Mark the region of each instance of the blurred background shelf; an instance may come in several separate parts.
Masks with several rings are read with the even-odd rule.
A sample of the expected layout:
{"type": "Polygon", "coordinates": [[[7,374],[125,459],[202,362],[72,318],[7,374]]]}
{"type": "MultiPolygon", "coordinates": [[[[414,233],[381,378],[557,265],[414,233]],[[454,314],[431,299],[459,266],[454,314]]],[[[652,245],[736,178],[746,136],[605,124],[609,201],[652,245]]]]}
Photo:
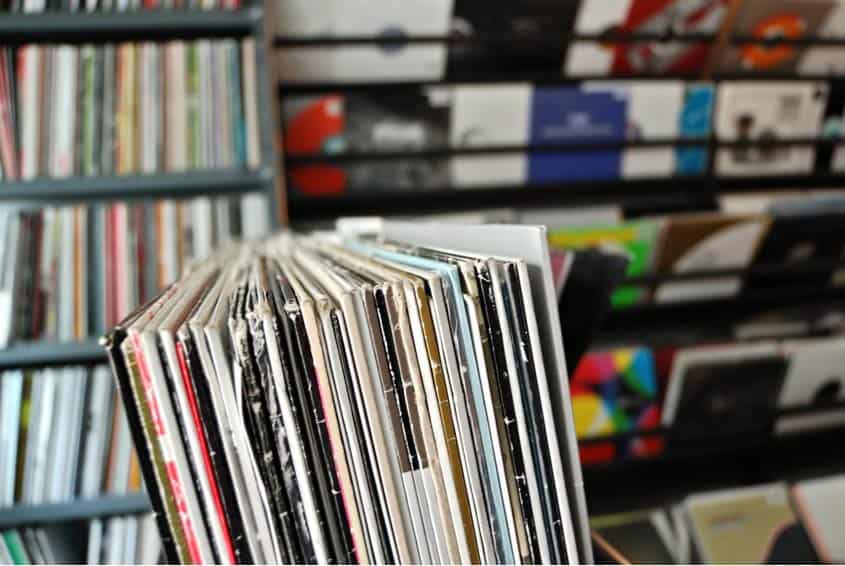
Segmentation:
{"type": "Polygon", "coordinates": [[[0,17],[0,36],[5,44],[19,44],[32,42],[69,43],[86,43],[118,39],[122,41],[139,40],[187,39],[205,37],[241,37],[249,35],[263,14],[260,7],[231,11],[164,11],[146,10],[134,12],[102,12],[67,14],[63,13],[20,14],[14,13],[3,13],[0,17]]]}
{"type": "Polygon", "coordinates": [[[107,495],[97,498],[83,499],[62,503],[49,503],[33,505],[18,505],[0,510],[0,530],[25,526],[87,520],[95,518],[148,513],[151,509],[148,497],[143,493],[121,495],[107,495]]]}
{"type": "Polygon", "coordinates": [[[17,202],[40,201],[89,201],[118,199],[125,200],[153,198],[188,198],[194,196],[237,194],[263,190],[273,173],[259,171],[213,170],[174,174],[163,174],[93,177],[81,177],[62,179],[38,179],[30,181],[0,182],[0,200],[17,202]]]}
{"type": "Polygon", "coordinates": [[[0,370],[18,368],[45,367],[65,365],[106,363],[106,352],[97,339],[85,342],[66,342],[62,343],[46,342],[15,343],[4,349],[0,349],[0,370]]]}

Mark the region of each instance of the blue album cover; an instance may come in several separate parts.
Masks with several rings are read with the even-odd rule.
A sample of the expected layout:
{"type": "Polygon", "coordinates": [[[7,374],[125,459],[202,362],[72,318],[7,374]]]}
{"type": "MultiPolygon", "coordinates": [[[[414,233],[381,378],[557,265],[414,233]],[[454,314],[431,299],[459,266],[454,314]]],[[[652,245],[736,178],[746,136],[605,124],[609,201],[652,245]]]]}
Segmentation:
{"type": "MultiPolygon", "coordinates": [[[[681,110],[679,134],[683,138],[706,138],[711,132],[712,117],[714,105],[715,91],[714,86],[710,84],[704,85],[689,85],[686,89],[683,106],[681,110]]],[[[708,149],[704,147],[681,147],[676,150],[676,163],[677,173],[688,175],[702,174],[706,173],[708,165],[708,149]]]]}
{"type": "MultiPolygon", "coordinates": [[[[538,145],[545,144],[598,142],[603,141],[623,141],[626,136],[626,117],[627,103],[625,99],[611,92],[586,92],[576,87],[536,88],[533,95],[530,134],[530,143],[538,145]]],[[[535,183],[619,178],[621,168],[622,149],[550,153],[532,153],[529,158],[529,181],[535,183]]]]}

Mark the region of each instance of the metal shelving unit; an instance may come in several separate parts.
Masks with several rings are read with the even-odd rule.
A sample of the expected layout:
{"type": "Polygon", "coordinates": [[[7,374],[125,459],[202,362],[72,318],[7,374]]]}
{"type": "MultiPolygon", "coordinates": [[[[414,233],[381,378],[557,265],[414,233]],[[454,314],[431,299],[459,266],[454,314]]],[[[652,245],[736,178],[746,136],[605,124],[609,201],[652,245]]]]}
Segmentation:
{"type": "Polygon", "coordinates": [[[59,201],[131,200],[135,199],[204,196],[244,193],[263,190],[268,180],[273,178],[272,170],[264,170],[256,172],[221,170],[171,174],[138,175],[115,177],[84,177],[11,182],[0,184],[0,200],[16,202],[47,200],[52,203],[59,201]]]}
{"type": "Polygon", "coordinates": [[[19,368],[44,367],[61,365],[106,363],[106,353],[97,340],[87,342],[69,342],[63,343],[41,342],[31,342],[14,344],[7,348],[0,350],[0,370],[19,368]]]}
{"type": "Polygon", "coordinates": [[[146,513],[151,511],[149,500],[145,493],[134,493],[123,495],[107,495],[102,497],[87,499],[80,499],[68,502],[30,505],[20,505],[0,510],[0,530],[25,526],[84,520],[95,518],[146,513]]]}
{"type": "MultiPolygon", "coordinates": [[[[117,41],[252,37],[255,41],[258,118],[261,162],[257,170],[193,171],[188,173],[57,179],[41,179],[19,182],[0,182],[0,205],[36,205],[86,201],[182,198],[263,192],[268,195],[271,226],[276,227],[284,216],[280,195],[283,189],[277,172],[281,166],[274,142],[277,112],[271,95],[269,77],[271,73],[267,52],[272,43],[272,33],[261,0],[255,4],[231,11],[146,11],[119,13],[31,14],[0,14],[0,33],[4,46],[34,43],[100,43],[117,41]]],[[[147,494],[135,493],[39,505],[20,505],[0,510],[0,529],[29,525],[81,520],[101,517],[144,513],[152,511],[147,494]]],[[[44,342],[18,343],[0,351],[0,370],[63,365],[106,363],[106,352],[96,339],[79,343],[56,343],[44,342]]]]}

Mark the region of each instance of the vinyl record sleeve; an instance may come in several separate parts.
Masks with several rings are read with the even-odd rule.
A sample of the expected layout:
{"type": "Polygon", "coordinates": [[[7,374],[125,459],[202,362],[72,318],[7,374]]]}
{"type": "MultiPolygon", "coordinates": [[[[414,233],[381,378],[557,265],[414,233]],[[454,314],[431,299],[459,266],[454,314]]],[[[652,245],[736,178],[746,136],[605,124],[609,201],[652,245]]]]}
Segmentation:
{"type": "MultiPolygon", "coordinates": [[[[384,387],[391,380],[387,357],[380,329],[375,298],[375,289],[379,280],[374,272],[364,271],[360,263],[356,265],[352,258],[335,248],[321,247],[322,259],[330,267],[338,285],[343,287],[351,300],[350,314],[355,317],[355,323],[359,328],[358,332],[365,341],[359,345],[365,359],[361,361],[367,365],[370,374],[371,398],[367,403],[373,407],[369,414],[379,416],[375,423],[371,415],[371,432],[376,449],[384,494],[384,508],[391,523],[394,551],[400,561],[410,560],[417,554],[416,541],[408,529],[411,523],[410,513],[404,493],[399,460],[404,462],[403,468],[408,469],[408,456],[398,452],[403,442],[397,405],[385,396],[384,391],[392,386],[384,387]]],[[[378,267],[370,264],[371,269],[378,267]]]]}
{"type": "MultiPolygon", "coordinates": [[[[789,361],[784,381],[778,400],[778,406],[782,408],[791,407],[811,406],[815,403],[845,401],[845,376],[842,371],[845,366],[845,341],[840,338],[819,338],[821,339],[787,341],[782,344],[789,361]]],[[[816,411],[812,414],[779,417],[775,425],[775,431],[779,434],[798,433],[819,428],[831,427],[845,423],[845,414],[840,410],[816,411]]]]}
{"type": "Polygon", "coordinates": [[[461,256],[445,252],[420,248],[416,253],[456,265],[459,269],[465,294],[464,298],[470,320],[470,327],[480,373],[482,387],[493,445],[502,500],[504,504],[508,539],[514,556],[522,556],[527,548],[527,537],[523,527],[507,435],[499,388],[497,384],[499,379],[490,343],[488,329],[482,308],[479,282],[474,263],[461,256]]]}
{"type": "MultiPolygon", "coordinates": [[[[293,391],[293,378],[289,355],[282,344],[277,313],[273,313],[265,262],[260,260],[253,264],[252,285],[257,297],[251,321],[254,349],[258,340],[264,339],[269,360],[282,422],[292,461],[293,471],[304,513],[300,524],[303,530],[307,530],[315,558],[319,563],[327,563],[330,550],[325,539],[326,512],[317,494],[316,477],[319,473],[306,438],[308,428],[305,421],[311,418],[301,409],[293,391]],[[258,330],[258,323],[263,326],[263,337],[258,330]]],[[[304,537],[302,537],[303,548],[307,548],[304,537]]]]}
{"type": "Polygon", "coordinates": [[[787,485],[780,483],[689,496],[683,503],[690,523],[693,541],[703,561],[710,563],[811,563],[818,560],[807,533],[798,520],[790,504],[787,485]]]}
{"type": "Polygon", "coordinates": [[[245,278],[239,281],[230,304],[229,323],[229,332],[241,375],[245,405],[243,411],[246,416],[247,432],[263,482],[267,487],[271,513],[284,555],[289,561],[302,556],[303,551],[295,527],[292,515],[292,503],[289,498],[283,476],[282,464],[271,426],[269,410],[265,391],[259,380],[257,362],[252,354],[248,338],[248,325],[245,317],[246,283],[245,278]]]}
{"type": "Polygon", "coordinates": [[[250,504],[242,507],[245,526],[250,529],[255,559],[264,556],[263,560],[281,560],[283,552],[272,509],[247,432],[247,427],[241,406],[238,376],[231,371],[235,357],[228,332],[230,305],[237,282],[235,277],[229,277],[221,290],[219,299],[202,331],[208,345],[216,374],[219,398],[225,408],[223,412],[224,426],[230,433],[232,454],[240,454],[239,465],[233,469],[233,476],[242,490],[242,498],[248,498],[250,504]]]}
{"type": "MultiPolygon", "coordinates": [[[[189,334],[180,337],[176,345],[176,353],[182,372],[191,408],[191,415],[197,428],[199,445],[203,459],[202,464],[208,477],[208,486],[212,508],[209,510],[210,520],[216,522],[219,536],[218,551],[222,556],[221,561],[235,562],[236,557],[234,528],[230,528],[230,524],[237,522],[232,512],[237,513],[230,487],[221,486],[227,481],[225,464],[222,460],[223,450],[215,436],[217,431],[212,431],[215,416],[202,409],[212,407],[207,393],[198,383],[206,378],[199,365],[198,355],[195,350],[189,334]]],[[[237,537],[242,541],[242,531],[237,537]]],[[[237,551],[239,556],[244,551],[237,551]]]]}
{"type": "Polygon", "coordinates": [[[378,447],[373,445],[372,436],[374,422],[369,416],[378,417],[378,412],[367,411],[372,407],[371,379],[361,345],[360,332],[350,295],[343,292],[329,270],[311,253],[299,250],[294,253],[297,261],[308,271],[327,293],[336,307],[331,314],[331,328],[338,340],[340,359],[339,372],[335,377],[335,387],[339,392],[341,403],[348,407],[345,417],[349,433],[356,438],[362,453],[356,455],[361,466],[357,471],[359,480],[366,491],[358,493],[359,498],[363,498],[365,493],[372,498],[361,503],[369,529],[367,533],[370,551],[380,560],[384,560],[384,553],[392,553],[392,531],[384,497],[377,454],[378,447]]]}
{"type": "Polygon", "coordinates": [[[440,419],[439,428],[435,426],[435,432],[438,436],[438,449],[441,454],[441,461],[446,477],[445,486],[448,491],[453,523],[456,529],[456,538],[460,549],[462,562],[473,562],[479,560],[473,513],[465,480],[465,472],[453,417],[455,408],[450,394],[446,373],[455,366],[453,348],[451,352],[452,362],[446,361],[446,348],[452,345],[450,331],[444,330],[437,318],[435,294],[439,291],[440,304],[445,314],[445,305],[442,301],[442,288],[438,289],[441,283],[439,276],[430,272],[392,263],[392,268],[401,270],[421,284],[415,287],[417,303],[420,310],[423,337],[431,371],[431,388],[426,392],[433,421],[440,419]],[[432,405],[432,398],[437,401],[432,405]]]}
{"type": "Polygon", "coordinates": [[[312,362],[297,300],[293,289],[277,265],[267,263],[274,308],[284,341],[284,348],[288,355],[292,373],[292,383],[297,396],[297,406],[308,437],[311,465],[315,471],[320,500],[333,560],[339,562],[346,560],[348,544],[340,529],[346,529],[345,516],[342,510],[342,501],[335,496],[338,492],[337,480],[328,451],[329,446],[323,413],[314,379],[312,362]]]}
{"type": "Polygon", "coordinates": [[[679,351],[674,358],[669,385],[663,407],[662,424],[668,425],[704,427],[717,423],[726,427],[730,424],[738,429],[764,425],[774,412],[787,368],[787,359],[772,341],[752,344],[699,347],[679,351]]]}
{"type": "Polygon", "coordinates": [[[168,314],[157,326],[159,346],[164,368],[168,376],[178,421],[188,450],[188,463],[199,493],[200,508],[216,560],[223,562],[232,562],[234,557],[227,525],[220,506],[218,490],[208,454],[208,449],[198,412],[184,353],[179,351],[176,341],[176,330],[188,316],[209,285],[213,272],[203,270],[184,280],[183,292],[175,298],[168,314]]]}
{"type": "Polygon", "coordinates": [[[356,479],[353,475],[351,456],[347,459],[348,449],[342,422],[339,416],[340,405],[332,386],[333,374],[332,359],[321,333],[322,313],[318,313],[318,307],[322,311],[328,299],[299,270],[296,266],[289,263],[283,266],[283,270],[295,291],[299,302],[306,333],[310,344],[314,345],[312,352],[317,385],[327,428],[334,468],[337,473],[340,498],[345,515],[348,537],[346,541],[347,560],[361,560],[361,556],[367,552],[362,520],[355,491],[356,479]]]}
{"type": "Polygon", "coordinates": [[[838,563],[845,560],[845,541],[843,541],[839,527],[845,519],[845,508],[842,503],[842,495],[845,491],[845,477],[839,475],[801,481],[792,487],[792,496],[796,511],[805,527],[820,559],[827,563],[838,563]]]}
{"type": "Polygon", "coordinates": [[[386,260],[434,270],[449,279],[451,290],[450,300],[455,317],[456,341],[462,366],[466,368],[464,391],[468,397],[467,404],[471,408],[473,435],[476,439],[481,477],[485,492],[485,498],[493,545],[488,552],[499,553],[503,551],[505,542],[501,537],[505,527],[504,507],[495,470],[492,440],[486,416],[486,409],[483,399],[474,346],[469,331],[469,323],[462,292],[460,277],[457,268],[448,264],[427,259],[368,247],[357,248],[353,248],[386,260]]]}
{"type": "Polygon", "coordinates": [[[205,339],[201,332],[191,332],[191,325],[197,328],[208,319],[209,314],[219,298],[224,282],[224,277],[218,277],[214,285],[197,305],[190,318],[180,328],[178,334],[178,347],[185,359],[191,377],[190,382],[196,402],[218,493],[215,499],[219,499],[225,527],[224,535],[231,541],[233,554],[230,559],[234,561],[248,561],[253,559],[252,543],[244,525],[238,495],[244,489],[236,486],[235,474],[231,470],[240,463],[233,462],[233,455],[226,438],[230,431],[221,425],[224,408],[216,391],[217,378],[205,339]]]}
{"type": "Polygon", "coordinates": [[[320,447],[329,473],[328,478],[333,494],[335,512],[340,538],[334,545],[340,545],[336,552],[340,560],[352,560],[356,557],[352,531],[353,524],[346,500],[352,488],[339,430],[331,391],[327,381],[328,370],[319,334],[316,328],[317,323],[312,299],[289,265],[284,263],[279,265],[281,276],[286,281],[283,290],[289,306],[286,311],[294,325],[296,341],[307,380],[308,390],[320,439],[320,447]]]}
{"type": "Polygon", "coordinates": [[[523,287],[531,298],[530,304],[526,296],[527,312],[534,312],[529,322],[534,321],[532,333],[536,340],[537,363],[542,363],[544,376],[547,370],[558,378],[541,381],[550,393],[541,398],[550,419],[547,424],[554,433],[549,442],[559,444],[557,471],[556,475],[561,485],[566,485],[566,490],[558,490],[557,497],[566,502],[565,515],[569,515],[569,505],[573,505],[572,523],[564,520],[563,529],[566,536],[569,560],[577,561],[580,551],[582,560],[591,561],[592,553],[581,470],[578,458],[567,380],[562,378],[566,373],[559,320],[554,312],[555,297],[549,264],[549,255],[545,229],[538,227],[483,226],[464,227],[441,224],[412,224],[397,222],[384,222],[384,236],[401,241],[412,241],[421,245],[449,247],[459,240],[467,251],[524,258],[525,262],[519,262],[523,287]],[[564,474],[563,461],[567,469],[564,474]]]}
{"type": "Polygon", "coordinates": [[[126,330],[146,310],[145,306],[137,309],[119,325],[115,327],[103,341],[103,346],[107,349],[111,366],[126,410],[133,438],[133,443],[138,454],[146,486],[150,486],[148,493],[155,516],[166,557],[171,561],[185,561],[189,555],[186,543],[176,511],[175,502],[166,486],[165,480],[167,473],[157,442],[153,435],[153,421],[142,392],[144,387],[137,369],[129,370],[136,365],[134,359],[124,354],[124,347],[134,353],[134,348],[128,340],[126,330]]]}

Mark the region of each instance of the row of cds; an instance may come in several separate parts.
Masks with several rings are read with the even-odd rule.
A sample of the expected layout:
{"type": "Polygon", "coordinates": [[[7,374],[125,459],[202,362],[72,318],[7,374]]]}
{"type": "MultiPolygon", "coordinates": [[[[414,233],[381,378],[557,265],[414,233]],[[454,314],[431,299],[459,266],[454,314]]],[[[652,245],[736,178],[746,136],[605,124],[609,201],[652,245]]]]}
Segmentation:
{"type": "MultiPolygon", "coordinates": [[[[104,366],[68,366],[35,370],[10,370],[0,373],[0,507],[68,502],[78,498],[87,499],[109,494],[113,495],[135,493],[142,489],[142,478],[127,419],[108,368],[104,366]]],[[[0,535],[0,563],[38,564],[43,563],[148,563],[157,559],[159,545],[156,524],[151,517],[119,517],[92,520],[87,526],[87,548],[78,542],[79,529],[61,525],[5,532],[0,535]],[[13,560],[4,561],[4,549],[13,560]]]]}
{"type": "Polygon", "coordinates": [[[213,10],[217,9],[230,10],[239,8],[242,0],[0,0],[0,12],[27,13],[62,12],[121,12],[147,10],[213,10]]]}
{"type": "Polygon", "coordinates": [[[140,490],[141,478],[128,427],[107,368],[103,366],[92,368],[70,366],[32,371],[12,370],[0,373],[0,405],[2,409],[0,455],[0,508],[17,503],[30,504],[65,502],[78,497],[94,497],[106,492],[115,493],[140,490]]]}
{"type": "Polygon", "coordinates": [[[69,45],[47,46],[29,45],[18,48],[0,48],[0,179],[10,180],[80,176],[144,174],[204,169],[257,167],[260,162],[255,84],[255,40],[247,38],[239,42],[235,39],[129,43],[75,46],[69,45]]]}
{"type": "Polygon", "coordinates": [[[446,225],[341,220],[338,231],[307,236],[279,235],[260,244],[227,247],[196,267],[113,330],[106,341],[169,560],[185,562],[250,563],[575,563],[592,561],[587,515],[544,229],[535,227],[446,225]]]}
{"type": "Polygon", "coordinates": [[[238,237],[255,238],[266,233],[270,220],[264,195],[247,195],[239,199],[225,197],[122,203],[111,203],[30,209],[0,208],[0,348],[15,340],[36,340],[73,341],[101,335],[138,305],[154,296],[166,284],[176,279],[189,263],[207,256],[216,246],[238,237]]]}
{"type": "Polygon", "coordinates": [[[161,548],[153,515],[149,514],[142,517],[115,517],[105,521],[105,532],[103,519],[95,519],[90,523],[89,532],[99,534],[97,538],[90,537],[87,547],[79,543],[77,526],[73,524],[62,524],[12,529],[0,532],[0,564],[40,565],[45,564],[87,564],[92,566],[100,564],[158,564],[161,548]],[[125,536],[116,536],[116,525],[126,524],[125,536]]]}

